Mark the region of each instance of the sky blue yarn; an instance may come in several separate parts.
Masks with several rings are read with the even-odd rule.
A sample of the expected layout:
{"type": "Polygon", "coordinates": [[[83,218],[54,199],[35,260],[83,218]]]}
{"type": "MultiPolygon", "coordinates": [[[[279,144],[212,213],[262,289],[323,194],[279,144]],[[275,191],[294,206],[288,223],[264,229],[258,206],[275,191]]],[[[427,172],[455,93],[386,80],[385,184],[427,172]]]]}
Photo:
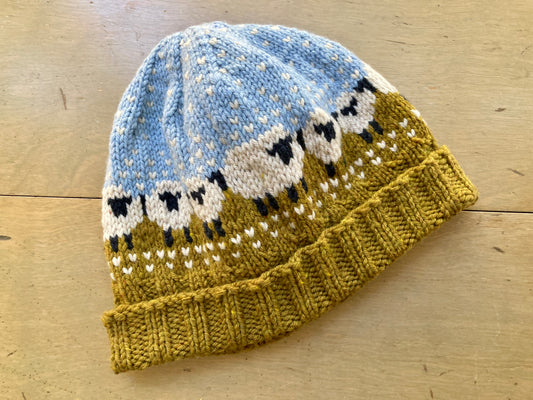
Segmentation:
{"type": "Polygon", "coordinates": [[[292,28],[263,25],[230,25],[223,22],[213,22],[192,27],[167,37],[158,44],[144,61],[122,98],[113,125],[110,141],[110,150],[104,187],[121,185],[124,191],[135,197],[141,194],[150,194],[155,188],[156,183],[164,180],[179,181],[194,177],[206,177],[223,167],[227,150],[256,138],[275,125],[282,124],[290,133],[304,127],[312,110],[317,106],[331,113],[337,107],[329,102],[349,89],[343,86],[347,80],[352,88],[366,74],[361,61],[340,44],[310,33],[292,28]],[[238,109],[231,108],[230,103],[236,100],[241,104],[238,109]],[[254,128],[253,133],[243,129],[251,122],[254,128]],[[263,61],[267,68],[263,72],[256,66],[263,61]],[[201,149],[203,157],[189,161],[201,149]],[[267,115],[268,123],[264,124],[258,119],[267,115]],[[292,107],[288,112],[283,105],[290,102],[292,107]],[[210,97],[206,90],[213,85],[213,93],[210,97]],[[360,77],[351,76],[355,69],[359,71],[360,77]],[[270,110],[279,110],[279,117],[274,116],[270,110]],[[223,48],[226,57],[216,56],[223,48]],[[205,56],[205,63],[199,64],[197,60],[205,56]],[[201,73],[204,77],[198,84],[196,79],[201,73]],[[262,85],[265,89],[265,95],[258,93],[262,85]],[[210,166],[206,161],[213,159],[216,165],[210,166]],[[299,119],[295,126],[290,120],[295,117],[299,119]],[[323,89],[325,94],[318,98],[319,89],[323,89]],[[209,42],[214,36],[217,40],[216,45],[209,42]],[[281,76],[284,72],[290,75],[288,80],[281,76]],[[290,91],[295,85],[298,89],[297,94],[290,91]],[[302,107],[298,102],[302,97],[305,103],[302,107]],[[238,117],[237,125],[229,120],[238,117]],[[237,141],[230,137],[238,132],[237,141]],[[188,111],[189,102],[193,107],[193,112],[188,111]],[[303,45],[304,41],[310,42],[308,48],[303,45]],[[243,54],[246,61],[237,60],[243,54]],[[220,137],[225,138],[226,144],[221,143],[220,137]],[[227,73],[220,72],[219,68],[225,68],[227,73]],[[239,78],[241,86],[234,83],[239,78]],[[188,48],[182,45],[189,41],[188,48]],[[255,29],[257,34],[250,33],[255,29]]]}

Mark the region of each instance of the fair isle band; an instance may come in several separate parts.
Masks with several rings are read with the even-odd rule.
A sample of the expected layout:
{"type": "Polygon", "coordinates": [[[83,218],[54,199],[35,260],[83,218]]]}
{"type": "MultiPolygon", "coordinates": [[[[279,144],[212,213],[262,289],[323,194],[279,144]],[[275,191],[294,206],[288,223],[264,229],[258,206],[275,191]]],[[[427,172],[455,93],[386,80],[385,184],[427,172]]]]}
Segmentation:
{"type": "Polygon", "coordinates": [[[151,193],[141,193],[135,198],[131,192],[125,192],[122,186],[108,185],[103,192],[104,220],[104,239],[109,240],[113,250],[117,252],[120,237],[132,248],[132,231],[142,220],[143,215],[158,223],[169,247],[173,244],[171,231],[182,229],[187,241],[191,242],[189,226],[192,213],[203,221],[205,235],[212,241],[214,232],[207,225],[212,222],[219,236],[226,235],[218,215],[222,208],[223,192],[229,189],[233,192],[253,201],[262,217],[268,215],[268,208],[265,202],[269,201],[276,207],[275,197],[285,190],[293,202],[298,201],[294,185],[305,182],[303,171],[304,150],[322,161],[329,177],[335,176],[335,164],[341,156],[341,141],[342,131],[360,135],[366,143],[372,143],[373,137],[368,131],[371,127],[378,135],[383,135],[383,130],[373,117],[376,89],[365,77],[358,81],[352,92],[345,92],[335,103],[340,107],[329,114],[318,107],[309,116],[303,128],[289,132],[279,123],[253,140],[232,148],[225,157],[223,168],[212,172],[210,176],[190,178],[184,181],[158,181],[151,193]]]}

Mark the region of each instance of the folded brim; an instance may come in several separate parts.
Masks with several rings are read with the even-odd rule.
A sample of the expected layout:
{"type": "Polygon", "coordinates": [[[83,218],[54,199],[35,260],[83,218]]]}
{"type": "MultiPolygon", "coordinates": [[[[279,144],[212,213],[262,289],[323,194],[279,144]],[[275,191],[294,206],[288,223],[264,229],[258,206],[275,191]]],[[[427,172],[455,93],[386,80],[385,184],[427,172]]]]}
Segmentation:
{"type": "Polygon", "coordinates": [[[102,318],[111,342],[111,367],[117,373],[134,369],[143,369],[149,366],[187,357],[231,352],[264,343],[288,334],[306,322],[316,318],[380,273],[398,257],[434,229],[477,199],[477,191],[445,146],[429,154],[422,163],[409,169],[378,191],[364,203],[351,211],[338,224],[323,231],[315,242],[296,251],[286,263],[275,267],[256,278],[192,292],[181,293],[130,305],[122,305],[104,314],[102,318]]]}

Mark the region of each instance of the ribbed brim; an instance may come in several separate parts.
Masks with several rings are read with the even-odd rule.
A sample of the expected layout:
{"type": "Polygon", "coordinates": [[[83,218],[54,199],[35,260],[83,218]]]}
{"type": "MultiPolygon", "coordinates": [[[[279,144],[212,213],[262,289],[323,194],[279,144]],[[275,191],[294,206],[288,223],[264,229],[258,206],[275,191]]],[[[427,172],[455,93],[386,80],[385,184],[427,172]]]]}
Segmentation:
{"type": "Polygon", "coordinates": [[[378,191],[366,202],[353,210],[338,224],[323,231],[315,242],[298,250],[286,263],[275,267],[257,278],[202,290],[168,296],[141,303],[119,306],[102,317],[111,341],[111,367],[117,373],[134,369],[139,369],[177,359],[201,355],[232,352],[269,341],[287,334],[306,322],[316,318],[381,272],[399,256],[431,231],[477,199],[477,192],[447,148],[443,146],[429,155],[421,164],[406,171],[391,183],[378,191]]]}

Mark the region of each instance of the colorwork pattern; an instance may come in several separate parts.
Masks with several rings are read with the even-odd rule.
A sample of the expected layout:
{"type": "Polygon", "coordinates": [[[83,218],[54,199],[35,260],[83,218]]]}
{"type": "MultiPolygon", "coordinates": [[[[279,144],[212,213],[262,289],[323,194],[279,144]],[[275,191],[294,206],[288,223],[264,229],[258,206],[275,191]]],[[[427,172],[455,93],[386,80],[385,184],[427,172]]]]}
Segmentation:
{"type": "Polygon", "coordinates": [[[161,41],[143,63],[122,98],[114,121],[102,203],[105,250],[110,269],[116,307],[102,317],[111,339],[113,369],[116,373],[191,356],[235,351],[280,337],[319,315],[379,273],[408,248],[454,214],[475,202],[478,194],[446,147],[439,147],[417,110],[384,78],[340,44],[300,30],[278,26],[238,25],[215,22],[188,28],[161,41]]]}

